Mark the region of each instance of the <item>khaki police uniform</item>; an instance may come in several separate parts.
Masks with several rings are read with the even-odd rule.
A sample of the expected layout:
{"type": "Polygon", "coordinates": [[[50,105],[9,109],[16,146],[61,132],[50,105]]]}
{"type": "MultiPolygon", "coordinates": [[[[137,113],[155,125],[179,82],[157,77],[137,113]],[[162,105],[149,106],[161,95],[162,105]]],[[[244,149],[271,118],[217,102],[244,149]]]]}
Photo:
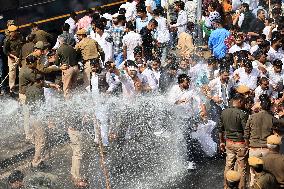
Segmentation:
{"type": "MultiPolygon", "coordinates": [[[[270,151],[264,158],[263,156],[264,166],[264,170],[274,175],[278,183],[280,188],[284,188],[284,155],[277,153],[279,152],[274,151],[270,151]]],[[[272,135],[267,138],[267,144],[270,145],[277,145],[279,148],[279,146],[281,143],[281,137],[280,137],[276,135],[272,135]]]]}
{"type": "Polygon", "coordinates": [[[243,134],[245,126],[248,116],[244,111],[240,109],[235,107],[231,107],[226,109],[222,111],[219,124],[219,133],[224,133],[226,137],[226,162],[224,174],[226,175],[227,171],[232,170],[237,166],[238,171],[241,175],[240,184],[241,189],[245,188],[245,181],[247,170],[246,172],[247,166],[247,160],[248,150],[247,150],[243,134]]]}
{"type": "MultiPolygon", "coordinates": [[[[23,40],[21,35],[19,35],[14,39],[12,39],[9,35],[7,38],[4,42],[3,50],[6,55],[8,55],[8,62],[9,72],[9,87],[11,92],[14,91],[16,78],[16,74],[17,64],[18,64],[17,60],[9,56],[11,54],[17,57],[18,59],[20,56],[20,52],[23,44],[23,40]]],[[[8,31],[11,32],[16,32],[18,29],[18,27],[13,25],[8,27],[8,31]]]]}
{"type": "Polygon", "coordinates": [[[62,44],[58,49],[57,51],[57,55],[55,64],[59,65],[66,65],[67,67],[67,69],[66,70],[62,70],[62,76],[63,88],[64,96],[65,98],[69,98],[71,92],[75,89],[77,85],[77,81],[79,73],[78,63],[76,51],[72,46],[66,44],[62,44]]]}
{"type": "MultiPolygon", "coordinates": [[[[278,187],[277,181],[276,181],[275,177],[271,174],[264,171],[262,171],[260,172],[255,174],[255,176],[253,182],[251,186],[251,189],[277,189],[278,187]]],[[[253,170],[257,168],[259,168],[259,166],[263,166],[264,163],[262,159],[258,158],[259,157],[251,156],[253,157],[249,157],[248,162],[250,166],[252,169],[253,170]]]]}
{"type": "MultiPolygon", "coordinates": [[[[90,84],[91,72],[92,72],[90,63],[92,62],[90,61],[99,61],[100,56],[103,60],[104,58],[104,53],[98,42],[90,38],[86,37],[85,36],[75,47],[76,51],[80,52],[81,55],[83,60],[84,66],[84,71],[83,75],[84,83],[84,87],[86,88],[91,85],[90,84]]],[[[86,31],[83,29],[77,31],[77,35],[86,35],[86,31]]]]}
{"type": "Polygon", "coordinates": [[[43,30],[37,30],[31,33],[34,34],[35,34],[35,42],[41,41],[45,43],[50,43],[52,40],[53,36],[45,31],[43,30]]]}

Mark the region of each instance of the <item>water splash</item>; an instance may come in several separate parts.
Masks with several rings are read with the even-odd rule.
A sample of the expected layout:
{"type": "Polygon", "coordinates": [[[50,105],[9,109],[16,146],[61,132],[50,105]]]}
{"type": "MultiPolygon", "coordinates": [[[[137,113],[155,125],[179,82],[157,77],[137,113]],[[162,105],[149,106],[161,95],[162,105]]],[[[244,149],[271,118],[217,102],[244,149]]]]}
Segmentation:
{"type": "MultiPolygon", "coordinates": [[[[69,101],[54,98],[51,103],[45,105],[41,104],[33,114],[47,124],[51,120],[55,123],[57,136],[61,134],[66,134],[68,126],[81,126],[82,122],[82,117],[88,115],[91,119],[95,113],[101,111],[103,107],[107,109],[109,121],[111,129],[117,132],[119,139],[111,145],[110,153],[107,157],[107,165],[110,173],[112,188],[120,189],[157,189],[168,188],[174,184],[187,173],[186,164],[186,144],[184,134],[188,126],[184,122],[180,120],[180,112],[175,110],[172,105],[168,104],[164,96],[159,95],[151,96],[143,96],[132,99],[125,99],[118,97],[96,97],[86,94],[81,93],[69,101]]],[[[0,143],[3,143],[3,139],[9,137],[15,139],[19,134],[23,135],[21,107],[17,105],[17,102],[10,100],[0,100],[1,120],[0,129],[7,131],[1,133],[1,139],[0,143]]],[[[94,157],[99,153],[95,151],[90,160],[88,169],[91,186],[97,184],[99,169],[97,169],[98,159],[94,157]]],[[[94,129],[91,121],[82,126],[83,130],[87,131],[92,137],[94,129]]],[[[60,175],[70,173],[57,173],[60,175]]],[[[63,185],[69,184],[65,182],[63,185]]],[[[104,185],[103,180],[101,185],[104,185]]]]}

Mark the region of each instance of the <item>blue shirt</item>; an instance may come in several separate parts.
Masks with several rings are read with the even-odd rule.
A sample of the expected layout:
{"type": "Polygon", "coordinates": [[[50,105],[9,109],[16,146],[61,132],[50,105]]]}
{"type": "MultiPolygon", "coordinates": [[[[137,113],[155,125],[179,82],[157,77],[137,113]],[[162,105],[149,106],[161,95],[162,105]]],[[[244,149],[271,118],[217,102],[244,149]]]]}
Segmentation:
{"type": "Polygon", "coordinates": [[[209,47],[212,51],[214,56],[219,59],[223,58],[225,55],[227,51],[227,48],[224,42],[226,38],[230,35],[230,32],[224,28],[218,28],[211,32],[208,43],[209,47]]]}
{"type": "Polygon", "coordinates": [[[161,0],[155,0],[156,6],[159,7],[161,6],[161,0]]]}

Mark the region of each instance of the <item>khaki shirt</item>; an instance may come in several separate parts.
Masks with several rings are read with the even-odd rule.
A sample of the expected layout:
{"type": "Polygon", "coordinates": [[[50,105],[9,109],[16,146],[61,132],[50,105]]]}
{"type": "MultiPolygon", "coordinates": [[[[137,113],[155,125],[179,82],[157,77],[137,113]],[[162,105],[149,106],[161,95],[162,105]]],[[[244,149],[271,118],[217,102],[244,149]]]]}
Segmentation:
{"type": "Polygon", "coordinates": [[[19,76],[19,93],[21,94],[25,94],[26,92],[26,88],[31,85],[35,82],[36,74],[35,70],[33,70],[27,67],[22,67],[24,68],[20,69],[19,76]]]}
{"type": "Polygon", "coordinates": [[[26,43],[22,46],[20,56],[21,62],[21,66],[24,67],[26,66],[26,60],[25,58],[30,54],[33,52],[34,46],[35,44],[33,42],[29,42],[27,43],[26,43]]]}
{"type": "Polygon", "coordinates": [[[55,64],[57,65],[61,65],[66,64],[64,65],[74,66],[78,65],[77,54],[76,50],[71,46],[66,44],[63,44],[58,48],[57,53],[55,64]]]}
{"type": "Polygon", "coordinates": [[[50,43],[52,40],[53,36],[45,31],[43,30],[38,30],[34,32],[31,33],[34,34],[35,34],[35,40],[36,42],[41,41],[45,43],[46,42],[50,43]]]}
{"type": "Polygon", "coordinates": [[[224,132],[226,136],[226,140],[227,139],[237,142],[240,142],[244,141],[244,137],[243,135],[248,116],[244,111],[235,107],[230,107],[232,108],[228,108],[222,111],[219,124],[219,133],[223,133],[224,132]]]}
{"type": "Polygon", "coordinates": [[[277,119],[271,114],[267,111],[263,110],[259,112],[251,115],[248,120],[246,124],[245,133],[245,139],[248,139],[250,143],[249,147],[266,147],[266,145],[267,137],[271,135],[273,132],[273,124],[278,122],[284,122],[278,119],[277,119]]]}
{"type": "Polygon", "coordinates": [[[263,172],[258,174],[257,176],[256,174],[255,180],[252,187],[250,188],[253,189],[276,189],[278,188],[278,184],[277,181],[273,175],[269,173],[267,173],[263,171],[263,172]]]}
{"type": "Polygon", "coordinates": [[[29,54],[32,55],[38,58],[37,63],[36,69],[40,72],[44,74],[48,74],[48,73],[60,71],[61,69],[56,66],[54,66],[46,67],[42,62],[41,64],[40,57],[41,56],[37,56],[37,55],[33,53],[29,54]]]}
{"type": "Polygon", "coordinates": [[[280,154],[276,152],[269,152],[264,158],[263,156],[264,166],[264,170],[274,175],[277,181],[280,185],[284,185],[284,155],[280,154]]]}
{"type": "Polygon", "coordinates": [[[23,39],[21,35],[19,33],[19,35],[16,39],[12,39],[9,37],[8,37],[4,40],[3,51],[6,55],[12,54],[16,56],[17,57],[21,56],[20,55],[20,53],[23,43],[23,39]]]}
{"type": "Polygon", "coordinates": [[[84,61],[86,61],[99,58],[99,57],[103,51],[99,44],[95,40],[85,37],[87,38],[83,38],[75,47],[76,51],[79,51],[81,54],[84,61]]]}
{"type": "Polygon", "coordinates": [[[189,34],[185,32],[184,32],[180,34],[178,42],[178,46],[177,47],[179,51],[180,56],[184,57],[185,58],[186,58],[193,54],[194,50],[193,40],[192,35],[189,34]]]}

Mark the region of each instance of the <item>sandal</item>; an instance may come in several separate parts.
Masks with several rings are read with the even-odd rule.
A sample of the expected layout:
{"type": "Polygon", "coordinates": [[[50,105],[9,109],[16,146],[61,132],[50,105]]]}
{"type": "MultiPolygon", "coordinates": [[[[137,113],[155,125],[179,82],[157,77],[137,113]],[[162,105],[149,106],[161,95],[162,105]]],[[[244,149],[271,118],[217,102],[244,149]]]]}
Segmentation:
{"type": "Polygon", "coordinates": [[[89,186],[89,184],[87,180],[85,179],[77,179],[72,176],[71,175],[71,180],[72,180],[76,188],[88,188],[89,186]]]}

